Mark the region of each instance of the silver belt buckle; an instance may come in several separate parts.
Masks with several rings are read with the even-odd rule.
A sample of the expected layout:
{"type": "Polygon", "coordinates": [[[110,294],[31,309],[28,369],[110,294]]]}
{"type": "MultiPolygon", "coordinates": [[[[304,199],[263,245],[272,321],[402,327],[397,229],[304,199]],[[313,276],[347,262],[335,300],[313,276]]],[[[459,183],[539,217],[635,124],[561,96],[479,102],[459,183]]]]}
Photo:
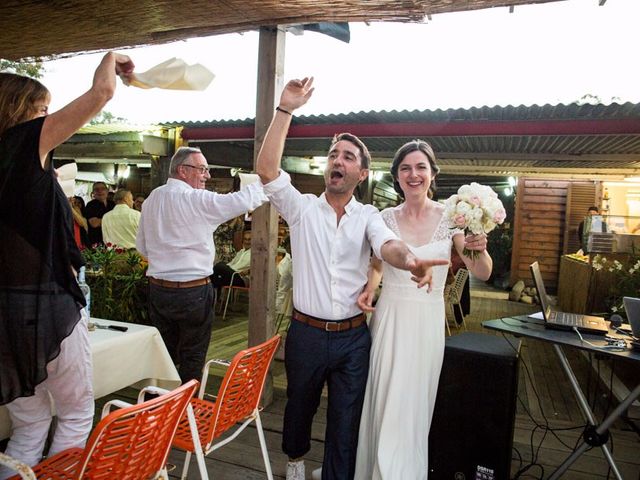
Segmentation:
{"type": "Polygon", "coordinates": [[[340,322],[325,322],[325,330],[326,332],[339,331],[341,330],[340,326],[340,322]],[[329,325],[332,324],[332,323],[337,325],[337,330],[331,330],[329,329],[329,325]]]}

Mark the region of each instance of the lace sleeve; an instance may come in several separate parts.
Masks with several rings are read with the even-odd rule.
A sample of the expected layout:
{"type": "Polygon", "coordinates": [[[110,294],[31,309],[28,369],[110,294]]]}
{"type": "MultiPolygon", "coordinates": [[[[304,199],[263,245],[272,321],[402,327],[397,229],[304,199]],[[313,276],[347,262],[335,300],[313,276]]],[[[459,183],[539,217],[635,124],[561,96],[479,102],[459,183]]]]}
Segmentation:
{"type": "Polygon", "coordinates": [[[462,229],[457,228],[453,228],[449,230],[450,239],[451,238],[452,240],[454,236],[460,234],[464,236],[464,230],[462,229]]]}
{"type": "Polygon", "coordinates": [[[398,226],[395,215],[395,209],[392,207],[386,209],[381,212],[381,215],[387,226],[400,238],[399,226],[398,226]]]}

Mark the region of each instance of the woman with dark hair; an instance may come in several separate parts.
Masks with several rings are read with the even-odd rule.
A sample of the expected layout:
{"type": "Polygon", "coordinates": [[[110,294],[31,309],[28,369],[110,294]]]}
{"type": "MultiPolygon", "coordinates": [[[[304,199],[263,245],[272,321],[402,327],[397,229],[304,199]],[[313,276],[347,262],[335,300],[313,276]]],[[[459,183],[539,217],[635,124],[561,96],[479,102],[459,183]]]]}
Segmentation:
{"type": "MultiPolygon", "coordinates": [[[[12,423],[12,435],[5,452],[31,466],[40,461],[51,420],[50,395],[55,402],[58,424],[48,454],[54,454],[67,448],[83,446],[91,428],[94,408],[91,365],[84,297],[76,281],[76,272],[84,263],[74,240],[72,214],[70,204],[58,182],[52,163],[52,150],[66,140],[98,113],[114,94],[117,74],[129,76],[134,66],[127,56],[107,52],[96,70],[91,88],[59,111],[48,115],[50,95],[47,89],[36,80],[9,73],[0,73],[0,258],[0,404],[6,404],[12,423]]],[[[0,479],[11,473],[0,469],[0,479]]]]}
{"type": "MultiPolygon", "coordinates": [[[[443,293],[448,269],[447,265],[433,267],[432,290],[428,293],[417,289],[409,274],[374,258],[371,264],[368,283],[357,302],[361,309],[373,312],[369,325],[372,339],[370,367],[360,428],[355,479],[399,479],[426,480],[428,471],[428,436],[444,353],[445,317],[443,293]],[[384,285],[374,311],[372,301],[384,273],[384,285]]],[[[418,258],[449,258],[453,245],[469,270],[482,279],[487,279],[491,273],[492,261],[486,250],[486,235],[464,235],[461,230],[451,230],[444,215],[444,206],[432,200],[438,168],[433,150],[427,142],[415,140],[402,146],[395,155],[391,169],[395,189],[404,200],[399,206],[383,210],[382,216],[389,227],[407,244],[418,258]],[[479,253],[475,260],[462,253],[465,247],[479,253]]]]}

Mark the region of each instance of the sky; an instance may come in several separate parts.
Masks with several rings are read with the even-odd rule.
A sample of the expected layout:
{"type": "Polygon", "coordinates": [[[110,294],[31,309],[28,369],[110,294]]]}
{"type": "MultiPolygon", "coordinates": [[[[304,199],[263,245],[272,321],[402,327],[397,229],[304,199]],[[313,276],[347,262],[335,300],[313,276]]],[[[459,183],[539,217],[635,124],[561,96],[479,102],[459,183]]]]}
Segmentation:
{"type": "MultiPolygon", "coordinates": [[[[316,90],[308,103],[297,112],[302,115],[342,113],[356,111],[467,108],[474,106],[553,104],[574,102],[586,94],[595,95],[604,102],[640,102],[640,64],[636,57],[640,36],[637,24],[640,14],[640,0],[607,0],[604,6],[598,6],[600,0],[568,0],[536,5],[516,6],[512,14],[506,7],[436,15],[420,24],[376,22],[368,24],[352,23],[350,44],[311,31],[299,36],[287,33],[284,79],[314,76],[316,90]]],[[[119,50],[130,55],[140,73],[172,57],[204,65],[217,76],[205,92],[145,90],[119,85],[114,98],[104,110],[138,124],[251,118],[255,116],[258,32],[248,32],[193,39],[157,46],[119,50]]],[[[92,75],[103,54],[88,54],[45,63],[46,72],[42,80],[52,93],[51,111],[55,111],[89,88],[92,75]]]]}

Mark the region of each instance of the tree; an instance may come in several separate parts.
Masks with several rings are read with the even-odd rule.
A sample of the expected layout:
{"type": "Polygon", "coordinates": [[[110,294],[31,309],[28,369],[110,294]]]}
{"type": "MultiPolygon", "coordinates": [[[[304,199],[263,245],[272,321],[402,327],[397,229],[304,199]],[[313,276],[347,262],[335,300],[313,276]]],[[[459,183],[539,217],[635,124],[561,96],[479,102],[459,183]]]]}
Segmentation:
{"type": "Polygon", "coordinates": [[[608,102],[604,101],[600,96],[588,93],[581,97],[575,102],[579,105],[583,105],[587,104],[596,105],[606,103],[622,103],[621,97],[614,96],[610,97],[608,102]]]}
{"type": "Polygon", "coordinates": [[[0,59],[0,71],[8,72],[26,76],[36,79],[41,79],[45,71],[42,61],[39,57],[25,61],[13,61],[2,59],[0,59]]]}
{"type": "Polygon", "coordinates": [[[106,124],[123,123],[128,123],[127,119],[120,117],[116,117],[110,112],[103,110],[95,117],[90,121],[90,125],[106,124]]]}

